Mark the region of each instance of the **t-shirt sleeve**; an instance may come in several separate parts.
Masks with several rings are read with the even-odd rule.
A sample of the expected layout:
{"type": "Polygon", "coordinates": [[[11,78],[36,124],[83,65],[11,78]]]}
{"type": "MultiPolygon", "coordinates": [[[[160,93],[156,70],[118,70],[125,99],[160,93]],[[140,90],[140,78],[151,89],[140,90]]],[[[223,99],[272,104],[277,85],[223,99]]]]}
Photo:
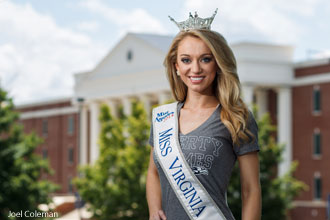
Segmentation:
{"type": "Polygon", "coordinates": [[[153,123],[151,122],[150,130],[150,134],[148,143],[153,147],[154,146],[153,131],[153,123]]]}
{"type": "Polygon", "coordinates": [[[254,136],[254,137],[251,142],[250,140],[249,142],[238,145],[234,145],[234,150],[236,155],[239,156],[252,152],[257,151],[257,152],[260,150],[258,140],[258,127],[254,117],[252,113],[250,111],[249,113],[249,117],[248,121],[247,128],[254,136]]]}

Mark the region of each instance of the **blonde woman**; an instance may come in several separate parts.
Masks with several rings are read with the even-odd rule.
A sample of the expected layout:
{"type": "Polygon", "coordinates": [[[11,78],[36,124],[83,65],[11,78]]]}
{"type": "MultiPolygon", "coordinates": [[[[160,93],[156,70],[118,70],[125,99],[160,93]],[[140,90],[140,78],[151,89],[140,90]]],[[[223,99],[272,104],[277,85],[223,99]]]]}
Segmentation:
{"type": "Polygon", "coordinates": [[[234,218],[227,203],[227,189],[234,164],[238,159],[240,169],[242,196],[242,220],[253,220],[260,219],[261,211],[261,193],[259,179],[259,170],[257,126],[252,114],[248,110],[241,98],[240,84],[237,72],[235,58],[225,39],[218,33],[209,29],[214,16],[201,21],[197,15],[191,16],[186,22],[176,23],[181,30],[174,39],[164,62],[172,93],[177,103],[165,105],[153,111],[153,123],[149,142],[153,149],[151,153],[147,179],[147,199],[149,207],[150,220],[223,219],[229,220],[234,218]]]}

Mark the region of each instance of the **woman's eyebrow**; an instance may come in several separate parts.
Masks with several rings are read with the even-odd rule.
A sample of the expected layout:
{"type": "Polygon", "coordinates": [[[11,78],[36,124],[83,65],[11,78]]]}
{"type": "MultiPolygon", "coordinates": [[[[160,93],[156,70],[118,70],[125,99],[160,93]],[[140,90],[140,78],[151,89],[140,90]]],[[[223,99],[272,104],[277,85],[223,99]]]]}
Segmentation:
{"type": "Polygon", "coordinates": [[[213,54],[211,53],[207,53],[200,55],[203,56],[207,56],[205,55],[213,56],[213,54]]]}
{"type": "MultiPolygon", "coordinates": [[[[208,56],[213,56],[213,54],[211,53],[203,53],[205,54],[201,54],[200,57],[210,55],[208,56]]],[[[180,56],[191,56],[188,54],[180,54],[180,56]]]]}

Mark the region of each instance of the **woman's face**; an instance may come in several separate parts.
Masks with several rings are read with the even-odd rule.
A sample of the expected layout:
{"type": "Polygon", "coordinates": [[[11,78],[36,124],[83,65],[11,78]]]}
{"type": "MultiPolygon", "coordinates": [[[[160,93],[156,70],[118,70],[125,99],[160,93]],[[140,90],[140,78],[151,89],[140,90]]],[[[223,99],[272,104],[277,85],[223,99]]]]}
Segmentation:
{"type": "Polygon", "coordinates": [[[185,84],[188,88],[188,92],[196,92],[202,94],[212,95],[213,92],[212,87],[213,82],[216,75],[217,67],[216,61],[207,45],[200,38],[190,36],[186,36],[179,44],[178,47],[176,64],[175,65],[177,70],[180,74],[180,77],[185,84]]]}

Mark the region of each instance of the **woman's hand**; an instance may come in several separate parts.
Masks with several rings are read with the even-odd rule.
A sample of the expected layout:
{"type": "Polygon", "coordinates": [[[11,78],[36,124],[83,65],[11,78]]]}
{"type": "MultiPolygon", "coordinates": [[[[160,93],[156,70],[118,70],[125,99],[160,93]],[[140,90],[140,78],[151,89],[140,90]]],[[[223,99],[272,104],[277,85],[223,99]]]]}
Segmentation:
{"type": "Polygon", "coordinates": [[[149,220],[166,220],[166,217],[163,211],[164,210],[157,210],[159,211],[153,214],[149,217],[149,220]]]}

